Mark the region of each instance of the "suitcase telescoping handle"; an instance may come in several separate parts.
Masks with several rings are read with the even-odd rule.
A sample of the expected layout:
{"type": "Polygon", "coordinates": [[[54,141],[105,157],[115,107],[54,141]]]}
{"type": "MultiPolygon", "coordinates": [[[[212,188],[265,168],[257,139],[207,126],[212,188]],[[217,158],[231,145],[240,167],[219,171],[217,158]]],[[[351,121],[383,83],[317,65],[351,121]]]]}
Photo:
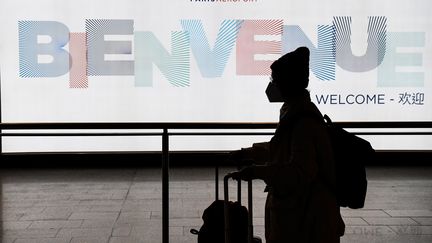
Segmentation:
{"type": "MultiPolygon", "coordinates": [[[[219,200],[219,168],[217,165],[215,168],[215,199],[216,201],[219,200]]],[[[238,181],[238,184],[237,199],[238,197],[237,201],[241,203],[241,181],[238,181]]]]}
{"type": "MultiPolygon", "coordinates": [[[[224,177],[224,212],[225,234],[225,243],[236,243],[234,242],[230,242],[230,238],[229,237],[230,233],[229,216],[229,212],[228,208],[229,202],[229,194],[228,187],[229,179],[233,177],[231,176],[233,175],[229,174],[224,177]]],[[[252,189],[252,182],[250,179],[248,182],[248,243],[252,243],[253,241],[253,224],[252,219],[253,221],[252,189]]],[[[239,180],[238,187],[238,192],[240,192],[241,188],[241,184],[239,180]]],[[[238,193],[238,199],[240,202],[240,193],[238,193]]]]}

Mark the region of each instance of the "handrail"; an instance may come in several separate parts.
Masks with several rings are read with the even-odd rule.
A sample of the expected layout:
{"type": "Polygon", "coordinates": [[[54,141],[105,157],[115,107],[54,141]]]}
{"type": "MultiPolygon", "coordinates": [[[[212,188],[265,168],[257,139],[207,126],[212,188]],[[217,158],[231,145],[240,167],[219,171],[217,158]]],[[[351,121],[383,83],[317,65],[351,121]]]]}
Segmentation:
{"type": "MultiPolygon", "coordinates": [[[[18,130],[16,129],[29,130],[38,129],[43,130],[60,129],[58,130],[69,129],[133,129],[267,129],[276,128],[277,123],[273,122],[42,122],[38,123],[28,122],[23,123],[0,123],[0,130],[18,130]]],[[[368,121],[364,122],[335,122],[333,123],[345,128],[432,128],[432,122],[428,121],[396,121],[392,122],[384,121],[368,121]]]]}
{"type": "MultiPolygon", "coordinates": [[[[78,123],[70,122],[57,122],[35,123],[27,122],[29,123],[0,123],[0,131],[15,130],[127,130],[125,129],[133,130],[142,129],[159,130],[190,129],[194,130],[201,129],[211,129],[215,130],[220,129],[276,129],[277,123],[271,122],[164,122],[160,123],[154,122],[82,122],[78,123]]],[[[0,132],[0,137],[15,137],[36,136],[40,137],[55,136],[71,137],[84,136],[158,136],[162,136],[163,132],[11,132],[0,132]]],[[[386,122],[380,121],[378,122],[332,122],[338,126],[349,129],[432,129],[432,122],[422,121],[410,121],[386,122]]],[[[273,135],[273,132],[171,132],[167,131],[169,136],[234,136],[239,135],[243,136],[247,135],[251,136],[260,135],[273,135]]],[[[432,131],[369,131],[363,132],[353,131],[358,135],[432,135],[432,131]]]]}
{"type": "Polygon", "coordinates": [[[155,122],[82,122],[72,123],[68,122],[64,123],[49,123],[0,123],[0,130],[12,130],[16,129],[29,130],[38,129],[42,130],[59,129],[59,130],[66,129],[138,129],[257,129],[276,128],[277,124],[272,122],[256,122],[258,123],[246,122],[163,122],[159,123],[155,122]]]}
{"type": "MultiPolygon", "coordinates": [[[[101,137],[130,136],[162,136],[163,133],[141,133],[143,132],[136,133],[132,132],[124,133],[67,133],[39,133],[0,133],[0,137],[27,137],[31,136],[42,137],[101,137]]],[[[168,132],[169,136],[247,136],[274,135],[274,132],[168,132]]],[[[411,132],[407,131],[403,132],[382,132],[353,132],[354,134],[359,135],[398,135],[432,135],[432,132],[411,132]]]]}

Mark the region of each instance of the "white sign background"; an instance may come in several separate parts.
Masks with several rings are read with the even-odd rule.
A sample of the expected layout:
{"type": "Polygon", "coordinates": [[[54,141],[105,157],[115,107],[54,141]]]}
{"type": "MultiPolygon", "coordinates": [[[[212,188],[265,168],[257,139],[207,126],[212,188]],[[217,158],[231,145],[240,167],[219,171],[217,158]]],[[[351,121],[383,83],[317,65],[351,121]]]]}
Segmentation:
{"type": "MultiPolygon", "coordinates": [[[[432,48],[431,41],[432,19],[431,14],[432,2],[428,0],[415,0],[349,1],[341,0],[323,1],[259,0],[252,2],[210,2],[198,2],[187,0],[150,1],[134,0],[117,1],[113,0],[73,1],[41,0],[2,0],[0,4],[0,50],[2,122],[151,122],[172,122],[189,121],[196,122],[219,121],[270,122],[277,121],[280,104],[272,104],[267,101],[264,91],[268,83],[268,76],[246,76],[236,75],[236,59],[235,46],[221,78],[203,78],[192,53],[190,59],[190,87],[173,87],[155,65],[153,69],[154,75],[153,87],[135,87],[134,76],[90,76],[88,89],[69,89],[69,74],[53,78],[19,78],[18,20],[57,21],[66,25],[71,32],[85,32],[85,19],[133,19],[135,31],[152,31],[168,51],[171,45],[171,32],[182,30],[180,19],[201,19],[210,45],[214,44],[221,22],[226,19],[282,19],[285,25],[299,25],[313,43],[317,45],[317,25],[331,25],[334,16],[350,16],[352,20],[352,41],[351,46],[353,54],[362,56],[366,49],[368,16],[386,16],[388,32],[425,32],[425,47],[397,48],[400,53],[420,53],[422,57],[422,66],[397,68],[398,72],[411,71],[424,72],[424,87],[378,87],[377,82],[377,69],[362,73],[353,73],[336,66],[336,81],[320,81],[311,71],[310,88],[313,101],[317,103],[315,95],[324,94],[346,95],[351,94],[386,94],[385,104],[341,105],[317,104],[322,112],[328,114],[336,121],[432,121],[432,48]],[[424,98],[421,105],[402,104],[398,101],[403,93],[422,93],[424,98]]],[[[11,149],[18,144],[26,144],[34,148],[35,142],[15,142],[9,138],[11,149]]],[[[265,55],[257,58],[274,59],[279,56],[265,55]]],[[[135,147],[125,141],[124,145],[127,149],[135,147]]],[[[125,36],[122,40],[133,40],[133,36],[125,36]]],[[[134,52],[129,58],[134,60],[134,52]]]]}

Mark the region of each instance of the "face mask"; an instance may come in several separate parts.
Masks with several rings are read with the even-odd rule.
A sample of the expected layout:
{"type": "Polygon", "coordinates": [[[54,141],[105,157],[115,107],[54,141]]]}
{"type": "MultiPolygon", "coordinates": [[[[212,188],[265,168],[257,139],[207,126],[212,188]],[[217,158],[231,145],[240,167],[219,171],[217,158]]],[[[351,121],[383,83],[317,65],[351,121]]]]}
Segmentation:
{"type": "Polygon", "coordinates": [[[280,91],[279,87],[276,83],[272,82],[270,82],[267,87],[265,91],[269,101],[272,102],[284,102],[284,100],[280,91]]]}

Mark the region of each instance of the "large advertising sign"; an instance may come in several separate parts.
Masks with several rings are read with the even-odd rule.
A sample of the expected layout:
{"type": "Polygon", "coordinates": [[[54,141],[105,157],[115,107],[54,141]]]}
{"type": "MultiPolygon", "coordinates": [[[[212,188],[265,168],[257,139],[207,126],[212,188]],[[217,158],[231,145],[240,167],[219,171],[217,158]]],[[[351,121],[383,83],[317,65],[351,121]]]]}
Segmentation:
{"type": "Polygon", "coordinates": [[[6,122],[41,121],[198,121],[277,121],[280,104],[269,104],[264,92],[269,80],[271,63],[285,53],[305,45],[311,50],[310,65],[310,89],[312,101],[337,121],[432,121],[432,18],[430,14],[432,2],[428,0],[333,1],[249,0],[176,0],[158,1],[124,0],[63,1],[53,0],[1,0],[0,5],[0,52],[2,119],[6,122]]]}

